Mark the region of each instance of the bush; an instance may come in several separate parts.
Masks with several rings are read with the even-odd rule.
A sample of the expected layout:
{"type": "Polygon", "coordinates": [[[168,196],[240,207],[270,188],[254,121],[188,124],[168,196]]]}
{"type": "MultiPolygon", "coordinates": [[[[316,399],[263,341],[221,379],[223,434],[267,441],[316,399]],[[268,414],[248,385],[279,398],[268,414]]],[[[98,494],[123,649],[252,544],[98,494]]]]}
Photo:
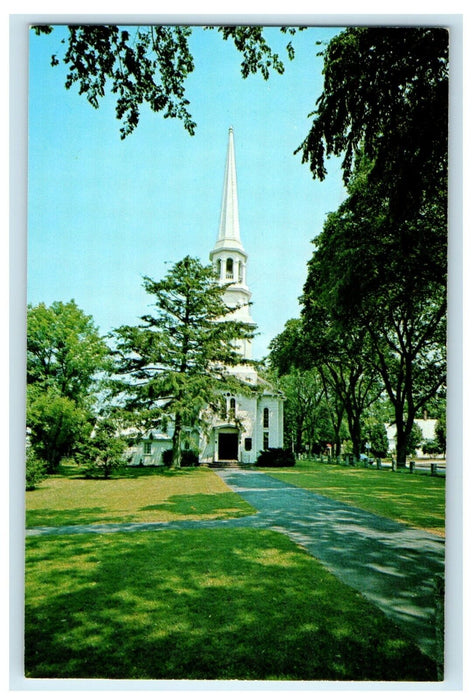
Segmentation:
{"type": "Polygon", "coordinates": [[[37,484],[41,482],[46,476],[46,464],[36,455],[31,447],[28,447],[26,454],[26,490],[31,491],[35,489],[37,484]]]}
{"type": "Polygon", "coordinates": [[[422,446],[422,450],[423,454],[428,455],[435,455],[441,452],[439,444],[437,440],[429,439],[424,442],[422,446]]]}
{"type": "Polygon", "coordinates": [[[269,448],[261,452],[258,457],[256,463],[258,466],[275,467],[280,467],[295,466],[295,455],[290,449],[276,448],[269,448]]]}
{"type": "Polygon", "coordinates": [[[173,452],[171,448],[170,448],[162,452],[162,458],[164,466],[169,467],[171,466],[172,460],[172,452],[173,452]]]}
{"type": "MultiPolygon", "coordinates": [[[[192,450],[182,450],[181,457],[181,466],[199,466],[199,456],[197,452],[192,450]]],[[[172,463],[172,448],[165,450],[162,454],[163,463],[166,467],[170,467],[172,463]]]]}

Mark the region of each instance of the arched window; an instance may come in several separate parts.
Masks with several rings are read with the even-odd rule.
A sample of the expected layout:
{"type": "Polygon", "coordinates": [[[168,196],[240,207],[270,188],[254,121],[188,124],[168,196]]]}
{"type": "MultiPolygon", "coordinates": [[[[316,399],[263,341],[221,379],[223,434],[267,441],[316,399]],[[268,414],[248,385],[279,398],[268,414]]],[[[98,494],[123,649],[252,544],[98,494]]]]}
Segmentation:
{"type": "Polygon", "coordinates": [[[263,411],[263,428],[269,428],[269,410],[266,406],[263,411]]]}
{"type": "Polygon", "coordinates": [[[216,271],[218,278],[221,278],[221,260],[219,257],[217,260],[216,267],[216,271]]]}
{"type": "Polygon", "coordinates": [[[233,259],[231,258],[227,258],[226,263],[226,279],[233,279],[233,259]]]}
{"type": "Polygon", "coordinates": [[[236,399],[233,397],[231,397],[229,403],[229,417],[234,420],[236,412],[236,399]]]}
{"type": "Polygon", "coordinates": [[[238,280],[240,283],[243,282],[243,264],[240,260],[238,263],[238,280]]]}

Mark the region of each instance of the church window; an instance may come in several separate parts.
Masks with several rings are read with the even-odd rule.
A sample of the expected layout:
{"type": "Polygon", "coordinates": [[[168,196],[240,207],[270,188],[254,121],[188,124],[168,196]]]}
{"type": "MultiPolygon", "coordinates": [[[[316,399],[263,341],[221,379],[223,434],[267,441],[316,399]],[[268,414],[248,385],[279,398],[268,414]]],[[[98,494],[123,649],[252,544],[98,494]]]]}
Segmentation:
{"type": "Polygon", "coordinates": [[[266,406],[263,411],[263,427],[265,428],[269,428],[269,410],[266,406]]]}
{"type": "Polygon", "coordinates": [[[269,432],[267,431],[266,430],[263,434],[263,449],[265,450],[269,449],[269,432]]]}
{"type": "Polygon", "coordinates": [[[144,443],[144,454],[147,455],[151,455],[152,445],[153,444],[149,441],[148,441],[144,443]]]}
{"type": "Polygon", "coordinates": [[[236,410],[236,398],[232,397],[229,402],[229,413],[230,419],[234,419],[235,418],[236,410]]]}
{"type": "Polygon", "coordinates": [[[252,438],[248,437],[250,438],[245,438],[245,442],[244,443],[246,452],[247,451],[251,451],[252,447],[252,438]]]}
{"type": "Polygon", "coordinates": [[[229,257],[226,261],[226,278],[228,279],[232,279],[233,277],[233,259],[229,257]]]}
{"type": "Polygon", "coordinates": [[[240,261],[238,264],[238,281],[241,283],[243,280],[243,263],[240,261]]]}
{"type": "Polygon", "coordinates": [[[218,278],[222,277],[221,276],[221,260],[222,259],[218,258],[216,266],[216,270],[218,278]]]}

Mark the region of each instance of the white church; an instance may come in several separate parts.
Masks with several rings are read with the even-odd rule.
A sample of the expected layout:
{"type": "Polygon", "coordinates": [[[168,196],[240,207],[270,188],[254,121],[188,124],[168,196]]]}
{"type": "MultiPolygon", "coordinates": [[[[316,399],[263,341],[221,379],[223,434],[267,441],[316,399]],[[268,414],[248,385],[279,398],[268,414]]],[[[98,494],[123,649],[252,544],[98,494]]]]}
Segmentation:
{"type": "MultiPolygon", "coordinates": [[[[259,391],[251,395],[226,395],[226,410],[217,415],[209,410],[207,417],[208,430],[198,436],[200,462],[210,465],[254,463],[263,449],[283,447],[283,396],[258,375],[257,371],[250,365],[242,364],[227,369],[249,385],[258,386],[259,391]]],[[[222,285],[227,285],[223,298],[227,305],[235,308],[234,317],[256,328],[250,310],[251,293],[247,283],[247,268],[248,256],[243,247],[240,236],[236,171],[233,128],[229,128],[229,134],[219,229],[217,241],[210,253],[210,258],[222,285]]],[[[162,453],[172,447],[172,426],[168,425],[166,434],[153,429],[147,433],[140,444],[132,448],[128,454],[130,464],[147,466],[163,464],[162,453]]],[[[240,340],[239,348],[243,360],[252,360],[252,340],[240,340]]]]}

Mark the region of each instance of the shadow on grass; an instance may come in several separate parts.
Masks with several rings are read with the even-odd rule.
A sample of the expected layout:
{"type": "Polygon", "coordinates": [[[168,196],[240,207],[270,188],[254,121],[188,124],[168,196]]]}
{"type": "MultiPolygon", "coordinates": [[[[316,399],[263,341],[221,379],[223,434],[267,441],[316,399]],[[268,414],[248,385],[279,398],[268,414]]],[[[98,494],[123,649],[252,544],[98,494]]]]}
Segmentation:
{"type": "Polygon", "coordinates": [[[238,512],[242,515],[254,514],[257,511],[249,505],[233,492],[224,492],[215,494],[178,494],[170,497],[162,503],[144,506],[139,510],[144,511],[162,511],[180,515],[188,515],[199,516],[204,515],[225,518],[238,512]]]}
{"type": "Polygon", "coordinates": [[[402,474],[398,472],[386,471],[382,472],[350,467],[313,463],[299,464],[291,470],[271,470],[269,474],[279,480],[358,507],[382,516],[409,523],[414,526],[439,532],[444,532],[445,522],[445,480],[429,479],[420,474],[402,474]]]}
{"type": "Polygon", "coordinates": [[[436,680],[434,663],[403,636],[402,632],[361,596],[339,582],[315,560],[282,535],[271,531],[227,530],[144,533],[30,539],[27,546],[26,593],[26,673],[27,677],[165,679],[403,680],[436,680]]]}
{"type": "MultiPolygon", "coordinates": [[[[109,523],[116,522],[120,519],[114,514],[107,515],[105,508],[100,507],[88,508],[69,509],[57,511],[49,509],[37,509],[26,512],[26,524],[28,528],[41,527],[59,527],[70,524],[79,525],[87,525],[96,521],[103,523],[109,523]]],[[[121,521],[125,520],[123,517],[121,521]]]]}

